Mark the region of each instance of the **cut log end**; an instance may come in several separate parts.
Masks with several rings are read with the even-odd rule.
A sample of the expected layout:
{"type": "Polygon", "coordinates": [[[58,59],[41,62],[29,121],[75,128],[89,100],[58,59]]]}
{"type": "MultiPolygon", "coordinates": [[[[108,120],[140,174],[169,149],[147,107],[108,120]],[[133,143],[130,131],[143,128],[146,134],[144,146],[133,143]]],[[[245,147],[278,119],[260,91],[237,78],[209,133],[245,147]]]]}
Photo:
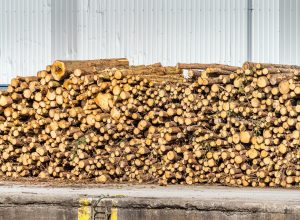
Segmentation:
{"type": "Polygon", "coordinates": [[[51,73],[54,79],[58,81],[59,81],[64,77],[65,73],[65,64],[62,62],[57,60],[57,61],[54,62],[51,67],[51,73]]]}

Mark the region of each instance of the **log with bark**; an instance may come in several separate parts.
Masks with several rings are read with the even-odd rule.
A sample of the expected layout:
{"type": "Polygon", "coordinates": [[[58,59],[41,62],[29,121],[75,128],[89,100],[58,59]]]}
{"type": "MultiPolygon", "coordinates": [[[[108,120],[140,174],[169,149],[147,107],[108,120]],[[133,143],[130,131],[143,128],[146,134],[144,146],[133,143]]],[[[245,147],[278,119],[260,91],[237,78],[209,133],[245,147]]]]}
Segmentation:
{"type": "Polygon", "coordinates": [[[68,61],[56,60],[51,66],[51,73],[54,79],[58,81],[62,80],[62,79],[66,78],[77,69],[80,69],[85,70],[89,72],[93,72],[107,68],[118,67],[124,68],[128,68],[129,67],[129,63],[127,59],[125,58],[114,58],[112,59],[105,59],[78,61],[68,61]]]}

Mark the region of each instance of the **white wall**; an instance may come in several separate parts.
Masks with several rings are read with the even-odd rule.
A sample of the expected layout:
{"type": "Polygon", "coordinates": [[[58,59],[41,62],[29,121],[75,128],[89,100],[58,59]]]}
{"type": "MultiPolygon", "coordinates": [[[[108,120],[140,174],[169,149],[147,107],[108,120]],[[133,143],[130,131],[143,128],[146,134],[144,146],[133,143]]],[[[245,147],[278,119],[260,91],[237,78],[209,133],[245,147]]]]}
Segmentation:
{"type": "Polygon", "coordinates": [[[295,64],[300,65],[300,0],[253,0],[253,14],[252,49],[253,54],[252,58],[254,61],[280,63],[295,64]]]}
{"type": "Polygon", "coordinates": [[[31,75],[51,61],[51,0],[0,0],[0,84],[7,84],[13,76],[20,75],[31,75]]]}
{"type": "Polygon", "coordinates": [[[0,0],[0,84],[7,84],[15,75],[32,75],[57,59],[89,59],[113,57],[127,57],[132,64],[145,64],[157,62],[161,62],[166,65],[174,65],[178,62],[199,62],[206,63],[213,62],[240,65],[249,58],[256,61],[267,62],[300,64],[300,40],[299,36],[300,22],[300,1],[296,0],[0,0]],[[252,12],[252,20],[247,20],[249,16],[248,12],[252,12]]]}

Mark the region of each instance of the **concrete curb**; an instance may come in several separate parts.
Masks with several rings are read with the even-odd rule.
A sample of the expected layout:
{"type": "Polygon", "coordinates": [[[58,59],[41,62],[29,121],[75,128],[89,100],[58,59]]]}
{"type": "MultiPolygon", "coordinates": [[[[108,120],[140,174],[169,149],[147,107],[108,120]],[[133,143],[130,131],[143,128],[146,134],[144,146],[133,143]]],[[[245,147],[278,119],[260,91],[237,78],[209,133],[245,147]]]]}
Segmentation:
{"type": "Polygon", "coordinates": [[[37,186],[16,186],[10,187],[4,186],[0,187],[0,220],[20,219],[24,220],[35,219],[54,219],[105,220],[109,219],[114,220],[123,219],[127,220],[141,219],[145,220],[162,219],[178,220],[183,219],[270,219],[300,219],[300,199],[298,190],[280,190],[252,189],[217,188],[197,187],[193,188],[179,187],[145,187],[145,189],[132,186],[101,188],[77,188],[67,187],[61,188],[37,186]],[[176,194],[181,196],[172,195],[170,192],[175,192],[178,189],[182,190],[176,194]],[[149,198],[149,189],[154,193],[149,198]],[[194,193],[194,197],[186,196],[191,194],[194,193]]]}

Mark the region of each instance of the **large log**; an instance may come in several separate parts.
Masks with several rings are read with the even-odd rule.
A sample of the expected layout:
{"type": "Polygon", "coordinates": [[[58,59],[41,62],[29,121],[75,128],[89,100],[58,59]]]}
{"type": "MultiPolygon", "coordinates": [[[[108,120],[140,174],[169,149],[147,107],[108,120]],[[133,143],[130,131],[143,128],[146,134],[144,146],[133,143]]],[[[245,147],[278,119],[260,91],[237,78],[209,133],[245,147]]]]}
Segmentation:
{"type": "Polygon", "coordinates": [[[271,68],[275,69],[273,68],[291,69],[300,69],[300,66],[294,65],[279,64],[263,63],[247,62],[246,61],[243,65],[243,68],[244,70],[249,69],[254,69],[252,68],[258,69],[271,68]]]}
{"type": "Polygon", "coordinates": [[[230,71],[235,71],[239,69],[240,67],[231,66],[227,65],[219,64],[210,64],[194,63],[177,63],[177,68],[180,69],[201,69],[214,68],[218,68],[230,71]]]}
{"type": "Polygon", "coordinates": [[[82,70],[86,69],[90,71],[95,71],[107,68],[117,67],[128,68],[129,66],[129,61],[125,58],[114,58],[112,59],[104,59],[94,60],[72,61],[68,61],[56,60],[51,66],[51,73],[54,79],[58,81],[68,77],[75,69],[82,69],[82,70]]]}

